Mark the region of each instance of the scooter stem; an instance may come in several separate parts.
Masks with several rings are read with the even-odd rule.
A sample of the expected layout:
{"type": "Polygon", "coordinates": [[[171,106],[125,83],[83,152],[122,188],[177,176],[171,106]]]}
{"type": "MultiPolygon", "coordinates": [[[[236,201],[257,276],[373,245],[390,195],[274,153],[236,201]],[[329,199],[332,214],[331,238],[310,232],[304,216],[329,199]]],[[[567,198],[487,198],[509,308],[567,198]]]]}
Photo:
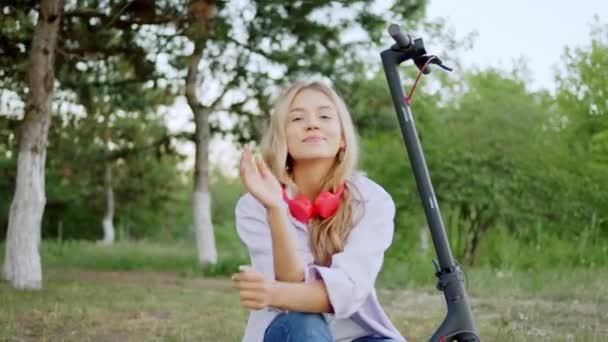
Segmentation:
{"type": "Polygon", "coordinates": [[[464,284],[461,269],[454,261],[438,204],[430,178],[410,107],[405,99],[398,71],[398,65],[407,60],[411,59],[415,62],[426,54],[423,44],[422,39],[411,40],[410,36],[402,34],[397,25],[390,25],[389,32],[397,43],[381,53],[381,59],[409,158],[432,238],[439,264],[434,261],[436,274],[438,279],[437,288],[444,293],[447,307],[447,313],[443,322],[428,341],[435,342],[460,341],[479,341],[477,330],[464,284]]]}

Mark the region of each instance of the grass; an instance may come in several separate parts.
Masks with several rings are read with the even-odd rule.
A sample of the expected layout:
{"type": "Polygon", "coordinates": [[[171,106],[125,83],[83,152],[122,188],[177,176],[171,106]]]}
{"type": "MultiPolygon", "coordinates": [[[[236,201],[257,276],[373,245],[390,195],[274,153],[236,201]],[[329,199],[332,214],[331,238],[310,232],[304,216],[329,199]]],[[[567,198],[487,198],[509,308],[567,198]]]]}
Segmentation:
{"type": "MultiPolygon", "coordinates": [[[[218,264],[201,268],[198,263],[194,238],[186,241],[159,242],[155,241],[139,240],[116,241],[112,246],[97,244],[86,241],[65,241],[61,243],[51,240],[43,242],[41,250],[43,267],[48,268],[54,268],[83,269],[95,271],[128,271],[132,270],[162,272],[174,272],[182,275],[227,276],[237,269],[239,265],[249,263],[248,253],[238,238],[232,225],[217,225],[215,229],[215,235],[218,252],[218,264]]],[[[3,245],[0,243],[0,251],[3,255],[3,245]]]]}
{"type": "MultiPolygon", "coordinates": [[[[249,312],[240,307],[237,293],[231,287],[227,276],[240,264],[247,262],[247,256],[239,242],[232,237],[230,231],[216,230],[221,263],[204,269],[198,268],[193,242],[169,243],[123,241],[109,247],[87,242],[43,242],[44,289],[39,291],[16,291],[5,282],[0,282],[0,341],[239,341],[249,312]]],[[[468,289],[477,323],[484,341],[608,341],[608,273],[605,268],[565,267],[527,270],[497,269],[484,266],[467,271],[468,289]]],[[[435,280],[430,262],[421,257],[404,262],[388,259],[378,279],[378,295],[385,309],[399,330],[411,341],[425,341],[441,322],[446,311],[441,293],[434,289],[435,280]]]]}
{"type": "MultiPolygon", "coordinates": [[[[45,288],[40,291],[17,291],[0,282],[0,340],[5,341],[188,341],[239,341],[248,313],[239,306],[238,296],[226,278],[207,278],[200,276],[181,276],[167,272],[116,271],[111,272],[52,269],[45,271],[45,288]]],[[[608,305],[604,289],[600,297],[594,299],[592,295],[576,298],[565,289],[553,299],[547,294],[539,298],[518,289],[525,289],[526,280],[512,278],[509,283],[519,285],[512,288],[504,286],[495,289],[482,286],[471,287],[469,292],[478,326],[485,341],[605,341],[608,334],[608,305]]],[[[440,293],[429,288],[379,289],[379,297],[389,315],[398,328],[410,341],[424,341],[440,323],[444,314],[444,304],[440,293]]],[[[476,279],[493,275],[483,271],[472,271],[471,277],[476,279]]],[[[589,273],[580,271],[579,276],[592,277],[589,273]]]]}
{"type": "Polygon", "coordinates": [[[97,272],[53,269],[45,273],[45,288],[41,291],[14,291],[4,283],[0,287],[0,340],[19,341],[179,341],[185,340],[208,341],[237,341],[247,315],[239,306],[238,300],[226,280],[180,277],[169,273],[147,272],[97,272]]]}
{"type": "Polygon", "coordinates": [[[44,243],[41,252],[44,267],[53,268],[59,268],[82,269],[100,271],[131,271],[129,270],[164,272],[176,272],[183,275],[199,275],[214,276],[225,275],[236,269],[239,264],[244,264],[248,262],[248,256],[243,248],[233,248],[219,249],[219,262],[215,265],[201,268],[198,263],[194,243],[178,242],[170,244],[146,241],[120,241],[111,246],[102,245],[81,241],[69,241],[61,244],[53,243],[44,243]]]}

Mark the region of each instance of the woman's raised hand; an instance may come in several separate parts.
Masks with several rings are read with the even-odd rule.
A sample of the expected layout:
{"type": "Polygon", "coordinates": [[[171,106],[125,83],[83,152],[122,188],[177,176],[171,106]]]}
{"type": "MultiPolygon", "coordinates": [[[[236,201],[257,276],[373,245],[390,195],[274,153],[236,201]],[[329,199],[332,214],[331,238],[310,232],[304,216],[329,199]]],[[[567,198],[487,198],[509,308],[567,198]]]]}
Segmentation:
{"type": "Polygon", "coordinates": [[[246,189],[250,193],[267,208],[276,207],[280,206],[281,202],[281,186],[276,177],[272,174],[263,160],[253,157],[250,147],[246,145],[241,155],[240,164],[240,177],[243,184],[246,189]]]}

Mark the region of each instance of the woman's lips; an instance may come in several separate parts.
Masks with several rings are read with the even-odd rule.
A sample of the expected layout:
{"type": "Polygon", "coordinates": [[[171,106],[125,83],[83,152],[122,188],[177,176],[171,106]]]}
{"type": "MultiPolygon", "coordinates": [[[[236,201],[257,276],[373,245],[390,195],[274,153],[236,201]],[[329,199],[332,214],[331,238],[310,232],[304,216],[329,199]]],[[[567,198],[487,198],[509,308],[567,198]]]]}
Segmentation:
{"type": "Polygon", "coordinates": [[[324,139],[320,137],[308,137],[304,139],[303,142],[308,143],[315,143],[322,142],[324,139]]]}

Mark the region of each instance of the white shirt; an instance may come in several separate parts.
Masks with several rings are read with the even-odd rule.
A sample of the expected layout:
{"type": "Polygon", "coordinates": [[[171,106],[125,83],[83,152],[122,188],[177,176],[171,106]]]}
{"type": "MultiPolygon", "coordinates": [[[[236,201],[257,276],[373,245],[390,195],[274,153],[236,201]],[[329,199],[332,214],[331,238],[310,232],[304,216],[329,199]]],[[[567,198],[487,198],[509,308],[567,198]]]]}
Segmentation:
{"type": "MultiPolygon", "coordinates": [[[[305,283],[321,279],[325,284],[334,313],[330,314],[323,314],[329,324],[334,341],[348,341],[360,337],[374,335],[388,337],[401,341],[405,340],[391,322],[379,304],[374,286],[376,278],[382,266],[384,253],[392,242],[394,229],[395,205],[390,195],[380,186],[362,174],[355,174],[347,179],[346,186],[354,194],[353,211],[354,225],[346,241],[343,251],[332,255],[330,267],[315,265],[309,246],[309,238],[308,224],[302,223],[288,215],[298,255],[306,266],[305,273],[305,283]]],[[[274,278],[271,234],[265,207],[252,195],[248,193],[240,198],[235,208],[236,226],[239,237],[248,248],[253,268],[270,279],[274,278]]],[[[260,310],[251,310],[243,339],[244,342],[262,342],[266,328],[281,311],[273,308],[260,310]]]]}

